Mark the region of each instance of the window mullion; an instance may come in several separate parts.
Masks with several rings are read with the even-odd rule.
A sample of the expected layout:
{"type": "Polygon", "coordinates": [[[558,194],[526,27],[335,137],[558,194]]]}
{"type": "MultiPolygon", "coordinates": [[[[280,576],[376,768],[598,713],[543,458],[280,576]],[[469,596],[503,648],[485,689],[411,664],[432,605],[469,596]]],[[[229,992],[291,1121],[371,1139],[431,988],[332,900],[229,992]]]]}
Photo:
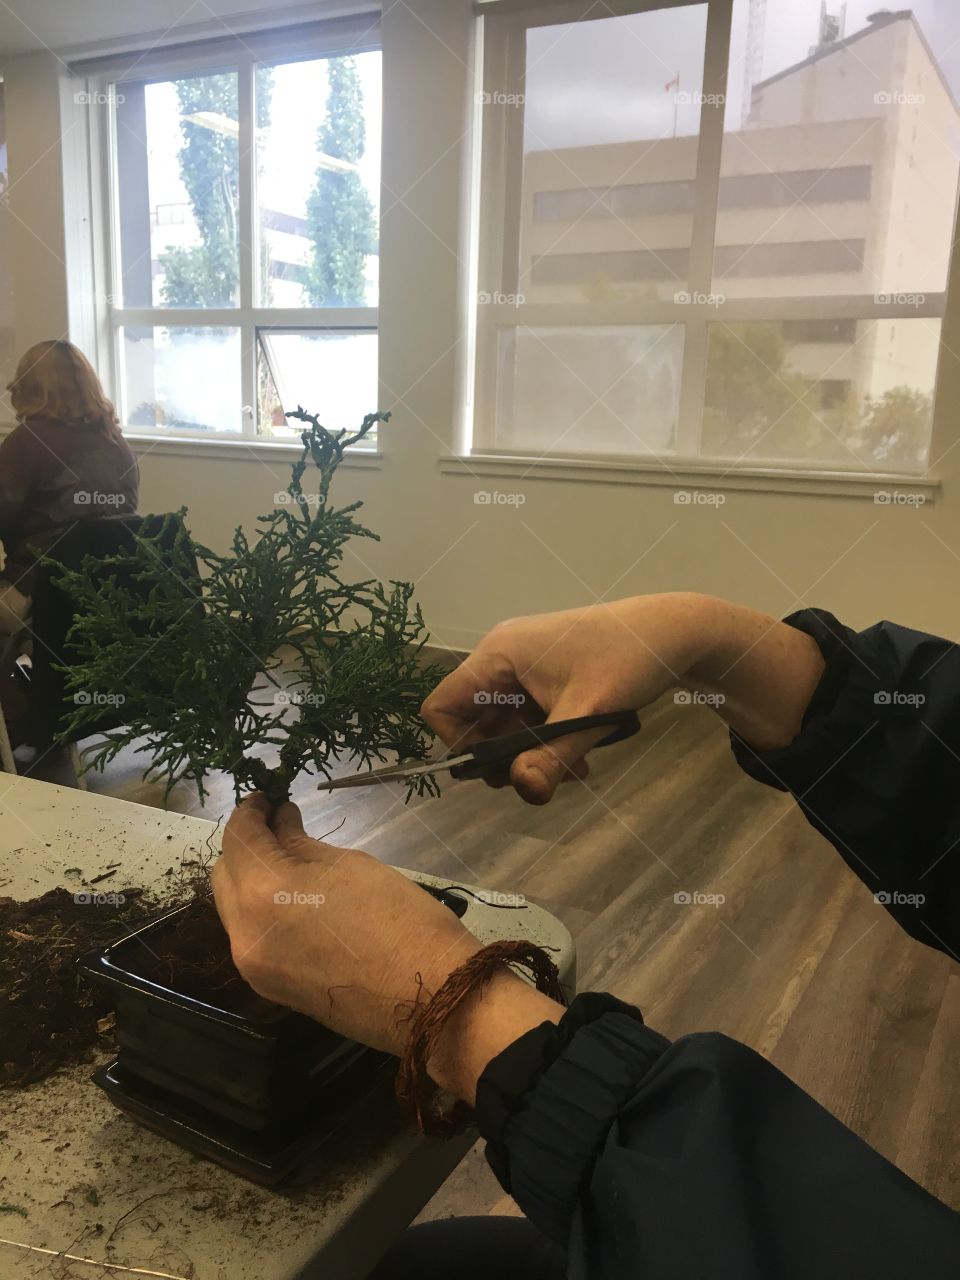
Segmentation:
{"type": "Polygon", "coordinates": [[[258,411],[257,347],[253,314],[255,290],[259,289],[257,265],[257,247],[258,239],[255,215],[257,139],[255,125],[254,83],[255,65],[252,59],[246,59],[238,68],[238,257],[240,309],[242,433],[255,436],[259,430],[258,411]]]}
{"type": "Polygon", "coordinates": [[[713,273],[714,247],[724,132],[724,115],[727,73],[729,60],[732,0],[711,0],[708,11],[693,216],[689,262],[689,290],[695,293],[710,293],[713,273]]]}
{"type": "Polygon", "coordinates": [[[677,429],[675,447],[678,457],[694,459],[700,454],[705,389],[708,334],[708,322],[698,316],[686,321],[685,328],[677,429]]]}

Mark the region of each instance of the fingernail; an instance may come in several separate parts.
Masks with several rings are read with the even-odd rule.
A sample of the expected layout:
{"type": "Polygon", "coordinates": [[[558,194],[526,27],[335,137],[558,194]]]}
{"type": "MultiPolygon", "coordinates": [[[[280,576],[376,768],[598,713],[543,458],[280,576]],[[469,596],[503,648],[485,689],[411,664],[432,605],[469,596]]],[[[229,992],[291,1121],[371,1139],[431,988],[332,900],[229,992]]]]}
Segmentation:
{"type": "Polygon", "coordinates": [[[527,766],[526,774],[528,783],[532,783],[537,790],[541,790],[545,792],[549,795],[552,790],[552,784],[548,776],[541,766],[534,764],[527,766]]]}

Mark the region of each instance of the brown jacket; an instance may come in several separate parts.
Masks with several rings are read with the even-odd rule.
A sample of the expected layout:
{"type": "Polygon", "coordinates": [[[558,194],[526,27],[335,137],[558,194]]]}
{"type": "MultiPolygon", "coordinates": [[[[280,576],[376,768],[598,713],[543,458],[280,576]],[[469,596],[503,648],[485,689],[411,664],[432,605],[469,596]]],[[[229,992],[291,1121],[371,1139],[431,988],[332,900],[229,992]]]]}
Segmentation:
{"type": "Polygon", "coordinates": [[[0,536],[6,553],[2,576],[16,585],[25,595],[32,595],[32,578],[36,557],[31,548],[41,551],[51,549],[61,534],[81,519],[136,514],[139,490],[139,474],[136,459],[123,436],[92,427],[41,420],[29,420],[20,424],[0,443],[0,536]]]}

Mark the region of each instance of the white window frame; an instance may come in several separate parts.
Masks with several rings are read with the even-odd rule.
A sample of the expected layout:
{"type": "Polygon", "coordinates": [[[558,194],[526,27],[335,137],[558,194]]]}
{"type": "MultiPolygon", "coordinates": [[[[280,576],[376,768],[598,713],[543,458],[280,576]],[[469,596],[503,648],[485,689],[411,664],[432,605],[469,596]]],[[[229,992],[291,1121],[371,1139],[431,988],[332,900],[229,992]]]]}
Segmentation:
{"type": "MultiPolygon", "coordinates": [[[[476,93],[473,126],[479,136],[478,192],[472,214],[477,276],[467,284],[469,309],[474,328],[474,354],[463,456],[472,465],[486,459],[488,474],[509,474],[514,468],[562,478],[581,464],[594,476],[627,482],[626,469],[663,475],[663,484],[694,476],[791,476],[850,481],[859,474],[872,483],[889,472],[866,472],[862,464],[771,459],[755,456],[744,462],[700,453],[709,326],[718,316],[711,302],[715,234],[724,132],[724,106],[734,0],[605,0],[601,7],[592,0],[474,0],[479,30],[476,74],[482,93],[476,93]],[[523,115],[522,96],[527,28],[705,4],[707,9],[701,112],[687,283],[681,287],[696,301],[533,303],[517,302],[519,283],[523,115]],[[559,451],[535,457],[535,449],[509,449],[495,442],[498,331],[517,327],[635,325],[676,324],[685,327],[676,449],[658,457],[559,451]],[[476,302],[481,295],[503,301],[476,302]]],[[[725,323],[835,318],[861,320],[945,318],[947,290],[926,294],[919,306],[880,302],[877,294],[727,298],[722,306],[725,323]]],[[[928,473],[901,476],[914,487],[936,487],[937,481],[928,473]]],[[[937,394],[944,363],[939,358],[933,391],[933,434],[937,428],[937,394]]]]}
{"type": "MultiPolygon", "coordinates": [[[[97,362],[102,380],[117,405],[125,403],[120,333],[127,326],[154,328],[181,326],[240,329],[242,418],[237,431],[192,431],[166,427],[122,426],[132,437],[219,443],[289,444],[257,431],[259,334],[273,329],[379,333],[379,307],[276,308],[259,306],[259,244],[255,149],[242,141],[253,137],[255,72],[258,65],[275,65],[382,50],[377,11],[356,16],[201,42],[136,56],[91,61],[71,68],[94,104],[90,134],[92,242],[95,284],[94,321],[97,362]],[[119,228],[119,208],[115,124],[111,88],[122,81],[151,82],[216,72],[235,71],[238,76],[239,170],[239,306],[230,308],[123,307],[119,228]]],[[[376,441],[373,434],[356,451],[376,452],[376,441]]]]}

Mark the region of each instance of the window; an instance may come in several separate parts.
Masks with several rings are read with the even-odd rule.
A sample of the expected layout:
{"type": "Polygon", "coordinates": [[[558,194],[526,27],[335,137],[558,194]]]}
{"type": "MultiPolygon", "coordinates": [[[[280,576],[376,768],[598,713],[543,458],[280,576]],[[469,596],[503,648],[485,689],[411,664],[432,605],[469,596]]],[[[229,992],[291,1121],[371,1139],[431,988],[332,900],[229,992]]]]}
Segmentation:
{"type": "Polygon", "coordinates": [[[356,19],[204,46],[136,61],[137,79],[88,68],[106,147],[107,202],[112,230],[102,267],[105,278],[102,326],[115,395],[124,425],[136,431],[293,439],[301,427],[284,416],[300,405],[331,427],[355,427],[377,404],[378,230],[380,151],[380,57],[374,20],[356,19]]]}
{"type": "Polygon", "coordinates": [[[652,9],[631,0],[562,0],[543,7],[517,0],[489,0],[481,6],[483,87],[476,107],[480,143],[473,451],[570,458],[616,456],[672,467],[701,460],[733,467],[921,472],[928,466],[940,337],[960,169],[960,62],[936,54],[960,43],[960,9],[953,5],[855,15],[837,0],[710,0],[652,9]]]}
{"type": "Polygon", "coordinates": [[[6,194],[8,183],[7,150],[2,78],[0,81],[0,421],[15,417],[5,388],[15,370],[16,356],[14,349],[12,265],[6,247],[9,243],[4,222],[10,215],[6,208],[6,194]]]}

